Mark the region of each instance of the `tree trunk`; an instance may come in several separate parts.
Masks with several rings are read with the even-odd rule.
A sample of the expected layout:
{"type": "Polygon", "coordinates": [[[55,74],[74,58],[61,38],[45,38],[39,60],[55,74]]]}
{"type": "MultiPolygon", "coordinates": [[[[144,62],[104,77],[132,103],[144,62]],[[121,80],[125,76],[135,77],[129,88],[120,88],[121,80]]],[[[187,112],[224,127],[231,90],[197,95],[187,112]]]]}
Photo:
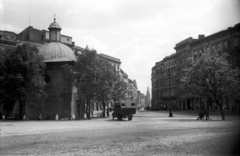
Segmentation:
{"type": "Polygon", "coordinates": [[[91,114],[91,106],[89,98],[85,98],[87,99],[87,106],[86,111],[87,119],[91,119],[90,112],[91,114]]]}
{"type": "Polygon", "coordinates": [[[80,115],[79,118],[82,119],[84,119],[84,116],[86,111],[86,107],[85,102],[86,102],[84,98],[80,98],[79,104],[80,108],[79,107],[80,111],[80,115]]]}
{"type": "Polygon", "coordinates": [[[106,101],[102,100],[103,108],[103,110],[102,114],[103,118],[107,117],[105,115],[105,110],[106,112],[105,107],[105,102],[106,101]]]}
{"type": "Polygon", "coordinates": [[[222,105],[218,99],[217,104],[220,110],[222,118],[222,120],[225,120],[225,117],[222,105]]]}
{"type": "Polygon", "coordinates": [[[206,120],[211,120],[209,115],[209,111],[210,107],[209,109],[210,105],[211,101],[210,103],[211,99],[210,98],[207,100],[206,111],[206,115],[205,113],[206,117],[206,120]]]}
{"type": "Polygon", "coordinates": [[[22,120],[23,120],[23,116],[25,115],[25,100],[19,100],[19,119],[22,120]]]}

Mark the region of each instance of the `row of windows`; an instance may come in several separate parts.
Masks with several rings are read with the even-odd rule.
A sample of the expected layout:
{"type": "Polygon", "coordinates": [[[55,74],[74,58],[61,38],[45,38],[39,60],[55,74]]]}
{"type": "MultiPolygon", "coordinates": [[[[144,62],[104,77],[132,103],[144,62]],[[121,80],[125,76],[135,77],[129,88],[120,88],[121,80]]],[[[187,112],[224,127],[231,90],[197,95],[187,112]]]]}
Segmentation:
{"type": "MultiPolygon", "coordinates": [[[[156,77],[152,82],[152,84],[153,88],[158,87],[164,86],[168,86],[169,84],[169,79],[167,78],[164,79],[160,78],[157,79],[156,77]]],[[[234,52],[236,53],[231,53],[231,55],[229,55],[229,61],[231,61],[233,66],[240,66],[240,53],[238,52],[234,52]]],[[[171,77],[170,80],[170,85],[174,85],[176,82],[175,78],[173,77],[171,77]]],[[[196,55],[195,57],[197,57],[196,55]]]]}
{"type": "Polygon", "coordinates": [[[112,64],[114,68],[114,69],[119,70],[120,70],[120,69],[119,65],[112,64]]]}
{"type": "Polygon", "coordinates": [[[172,74],[176,71],[176,67],[170,67],[172,68],[162,69],[163,68],[157,69],[156,73],[159,74],[172,74]]]}
{"type": "Polygon", "coordinates": [[[175,64],[175,60],[170,60],[172,61],[169,61],[163,64],[163,66],[167,67],[175,64]]]}
{"type": "MultiPolygon", "coordinates": [[[[200,57],[201,55],[201,54],[206,52],[210,52],[210,50],[215,51],[219,51],[226,50],[230,49],[230,41],[228,40],[229,41],[220,42],[213,45],[209,45],[202,48],[198,50],[194,50],[193,53],[196,56],[198,53],[200,57]]],[[[238,37],[234,39],[234,47],[237,47],[239,44],[240,40],[238,37]]]]}
{"type": "Polygon", "coordinates": [[[155,91],[155,97],[159,98],[164,97],[170,97],[178,95],[177,94],[177,92],[174,88],[172,89],[168,90],[170,89],[160,90],[162,91],[159,90],[155,91]]]}
{"type": "Polygon", "coordinates": [[[178,64],[188,63],[190,61],[190,57],[185,57],[187,58],[182,58],[177,61],[178,64]]]}
{"type": "Polygon", "coordinates": [[[169,77],[171,78],[166,78],[162,80],[161,79],[157,80],[156,85],[158,86],[156,87],[165,86],[174,85],[176,83],[176,79],[173,77],[169,77]]]}
{"type": "MultiPolygon", "coordinates": [[[[192,49],[188,49],[177,54],[175,58],[177,58],[170,61],[166,62],[164,67],[169,66],[174,64],[178,64],[189,63],[192,59],[191,60],[192,56],[194,60],[199,57],[201,57],[202,54],[206,52],[217,51],[226,51],[230,49],[231,48],[231,44],[235,49],[236,48],[240,46],[240,36],[236,36],[238,37],[234,37],[232,44],[230,41],[231,40],[224,40],[210,45],[204,46],[201,47],[201,48],[190,50],[192,49]]],[[[170,68],[170,73],[168,69],[160,68],[156,70],[156,73],[159,74],[170,74],[176,71],[176,67],[170,68]]],[[[237,56],[229,56],[231,57],[230,60],[233,64],[234,65],[239,65],[240,63],[239,57],[238,54],[233,54],[237,56]]]]}
{"type": "Polygon", "coordinates": [[[182,52],[179,53],[176,57],[176,64],[182,64],[187,63],[191,60],[188,58],[190,58],[192,54],[191,55],[191,50],[189,49],[187,50],[186,50],[182,52]]]}
{"type": "MultiPolygon", "coordinates": [[[[162,74],[169,73],[167,70],[170,68],[166,69],[164,68],[168,67],[172,65],[175,65],[176,63],[175,58],[174,60],[167,62],[163,64],[163,68],[160,68],[156,70],[157,75],[158,74],[161,73],[162,74]]],[[[175,72],[175,67],[171,67],[170,70],[174,70],[175,72]]],[[[154,73],[155,73],[154,69],[153,72],[154,73]]]]}
{"type": "MultiPolygon", "coordinates": [[[[202,53],[213,51],[217,51],[226,50],[230,49],[230,41],[228,41],[230,40],[226,41],[214,44],[215,45],[209,45],[202,48],[198,50],[194,50],[193,52],[193,56],[195,60],[196,58],[201,56],[202,54],[202,53]]],[[[189,54],[186,53],[188,52],[185,52],[181,53],[176,56],[178,58],[176,62],[178,64],[186,63],[190,61],[189,60],[188,58],[192,55],[189,55],[191,51],[189,49],[189,54]]],[[[238,47],[240,45],[240,41],[239,37],[237,37],[234,39],[234,43],[233,45],[234,47],[238,47]]]]}
{"type": "Polygon", "coordinates": [[[174,89],[170,89],[170,93],[169,90],[163,90],[162,93],[162,97],[164,97],[175,96],[176,94],[176,90],[174,89]]]}

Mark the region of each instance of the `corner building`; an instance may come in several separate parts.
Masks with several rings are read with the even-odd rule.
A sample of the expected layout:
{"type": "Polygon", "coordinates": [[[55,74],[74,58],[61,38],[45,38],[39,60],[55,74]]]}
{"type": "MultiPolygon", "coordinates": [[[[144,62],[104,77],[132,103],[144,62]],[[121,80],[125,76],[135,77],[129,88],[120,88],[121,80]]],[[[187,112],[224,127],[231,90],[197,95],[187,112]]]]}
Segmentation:
{"type": "MultiPolygon", "coordinates": [[[[207,52],[210,53],[214,51],[219,53],[224,51],[228,53],[228,58],[227,56],[228,62],[233,66],[231,67],[240,69],[240,24],[236,24],[234,27],[230,27],[226,30],[221,31],[205,37],[205,35],[198,35],[197,40],[190,37],[176,44],[174,49],[176,50],[177,57],[177,87],[178,91],[177,98],[177,103],[180,108],[184,110],[193,110],[198,109],[201,107],[205,107],[208,102],[206,99],[202,99],[199,97],[195,97],[187,96],[186,92],[180,88],[180,80],[184,73],[182,69],[187,66],[191,66],[192,61],[196,61],[197,58],[201,57],[202,54],[207,52]],[[203,103],[203,105],[200,104],[203,103]]],[[[239,110],[240,104],[239,100],[228,97],[223,99],[222,98],[223,105],[226,110],[235,109],[239,110]]],[[[216,105],[210,102],[209,103],[211,110],[218,109],[216,105]]]]}
{"type": "MultiPolygon", "coordinates": [[[[207,52],[210,53],[214,51],[220,53],[224,51],[228,54],[227,61],[231,64],[233,68],[237,68],[240,69],[240,23],[232,27],[230,27],[226,30],[221,31],[206,37],[203,35],[199,35],[199,39],[192,43],[191,44],[192,57],[194,62],[197,58],[201,57],[202,54],[207,52]]],[[[226,110],[239,110],[240,108],[240,102],[239,100],[228,97],[222,99],[223,105],[226,110]]],[[[211,109],[218,109],[215,104],[209,103],[211,109]]],[[[205,105],[209,101],[203,101],[205,105]]],[[[196,101],[199,103],[201,99],[200,99],[196,101]]],[[[199,107],[201,106],[196,106],[199,107]]]]}
{"type": "MultiPolygon", "coordinates": [[[[184,68],[191,65],[192,61],[194,61],[202,55],[202,54],[207,52],[210,53],[213,51],[219,52],[223,52],[223,51],[228,53],[228,60],[232,67],[240,69],[240,23],[234,26],[208,36],[203,35],[199,35],[197,39],[190,37],[176,44],[174,48],[176,50],[175,57],[175,65],[174,78],[173,83],[174,83],[173,87],[168,88],[175,88],[174,95],[172,100],[170,100],[172,96],[168,94],[164,93],[165,88],[164,84],[164,74],[166,74],[166,62],[166,58],[161,61],[157,62],[152,69],[152,94],[153,92],[152,104],[153,108],[158,108],[159,110],[164,102],[165,94],[171,102],[175,101],[175,107],[184,110],[193,110],[198,109],[205,106],[209,102],[197,96],[193,97],[191,96],[187,96],[187,92],[180,88],[180,80],[184,74],[183,69],[184,68]],[[201,107],[200,103],[204,103],[201,107]]],[[[223,105],[226,110],[240,110],[240,101],[229,97],[222,99],[223,105]]],[[[212,110],[217,108],[215,104],[209,103],[212,110]]]]}
{"type": "Polygon", "coordinates": [[[194,108],[194,104],[195,102],[193,97],[190,97],[186,96],[187,92],[180,87],[181,83],[180,82],[181,79],[184,74],[183,69],[184,68],[191,65],[191,59],[190,59],[192,56],[191,43],[192,43],[198,39],[192,39],[194,38],[190,37],[186,39],[176,44],[177,45],[173,48],[176,50],[176,81],[177,95],[177,99],[176,103],[177,107],[178,108],[182,110],[189,110],[194,108]]]}
{"type": "Polygon", "coordinates": [[[172,54],[172,55],[166,57],[161,61],[156,63],[156,64],[152,69],[152,106],[153,110],[166,110],[170,108],[171,105],[174,109],[176,106],[176,97],[177,93],[176,86],[176,54],[172,54]]]}

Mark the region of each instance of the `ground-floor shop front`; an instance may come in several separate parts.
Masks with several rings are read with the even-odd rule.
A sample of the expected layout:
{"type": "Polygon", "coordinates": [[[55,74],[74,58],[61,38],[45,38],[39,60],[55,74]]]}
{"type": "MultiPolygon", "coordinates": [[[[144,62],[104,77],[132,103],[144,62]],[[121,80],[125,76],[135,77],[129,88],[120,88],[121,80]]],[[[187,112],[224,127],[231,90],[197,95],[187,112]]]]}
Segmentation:
{"type": "MultiPolygon", "coordinates": [[[[152,101],[152,110],[169,110],[170,106],[174,111],[183,110],[198,110],[202,109],[203,110],[208,109],[211,111],[215,111],[219,110],[217,104],[210,100],[197,97],[179,97],[175,99],[157,99],[154,101],[152,101]]],[[[240,100],[228,98],[226,98],[221,101],[223,104],[223,109],[235,112],[240,111],[240,100]]]]}

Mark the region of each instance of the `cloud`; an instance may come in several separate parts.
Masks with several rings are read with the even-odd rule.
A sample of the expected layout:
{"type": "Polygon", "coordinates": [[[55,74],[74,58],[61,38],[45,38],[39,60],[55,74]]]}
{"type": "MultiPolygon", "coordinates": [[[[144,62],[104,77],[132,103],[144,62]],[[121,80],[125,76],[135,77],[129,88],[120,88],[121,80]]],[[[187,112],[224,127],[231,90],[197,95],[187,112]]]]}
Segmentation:
{"type": "Polygon", "coordinates": [[[114,57],[120,58],[122,62],[121,68],[127,73],[130,79],[135,79],[137,82],[139,90],[144,91],[146,90],[148,85],[150,88],[151,80],[151,69],[155,64],[155,62],[157,62],[163,58],[170,53],[174,53],[174,51],[170,45],[172,44],[172,40],[163,40],[151,38],[151,39],[140,38],[135,36],[126,44],[120,46],[112,51],[114,57]]]}
{"type": "Polygon", "coordinates": [[[196,1],[188,0],[181,0],[183,1],[179,1],[174,5],[179,7],[171,7],[171,10],[174,9],[174,12],[171,13],[174,13],[176,15],[175,18],[185,18],[189,19],[194,18],[198,18],[207,14],[211,13],[214,8],[222,1],[220,0],[210,0],[212,1],[206,0],[202,0],[196,3],[196,1]]]}
{"type": "MultiPolygon", "coordinates": [[[[0,0],[0,21],[4,21],[3,20],[3,5],[2,0],[0,0]]],[[[2,24],[0,24],[0,29],[2,29],[1,26],[2,28],[2,24]]],[[[3,22],[1,22],[1,23],[2,23],[3,22]]]]}
{"type": "Polygon", "coordinates": [[[85,35],[81,37],[81,44],[77,44],[80,45],[81,45],[81,47],[85,48],[87,44],[90,49],[92,48],[96,50],[97,50],[98,53],[103,53],[108,55],[110,54],[108,45],[104,43],[101,42],[100,39],[97,38],[91,35],[85,35]]]}
{"type": "MultiPolygon", "coordinates": [[[[78,44],[80,46],[85,48],[86,44],[90,48],[96,49],[98,53],[103,53],[120,59],[122,63],[121,68],[128,74],[129,78],[133,80],[134,79],[137,81],[139,89],[144,90],[146,90],[146,83],[149,87],[150,84],[149,77],[151,75],[151,71],[149,69],[152,67],[156,60],[154,61],[149,62],[149,60],[153,60],[153,58],[157,58],[156,54],[158,51],[157,45],[158,47],[159,45],[158,41],[150,42],[147,44],[140,44],[141,40],[137,37],[133,37],[129,43],[127,44],[122,45],[110,51],[109,46],[105,43],[101,42],[101,40],[92,35],[85,35],[79,38],[74,38],[81,42],[82,43],[78,44]]],[[[164,46],[164,44],[160,44],[160,45],[164,46]]],[[[164,56],[159,56],[160,58],[164,56]]]]}

